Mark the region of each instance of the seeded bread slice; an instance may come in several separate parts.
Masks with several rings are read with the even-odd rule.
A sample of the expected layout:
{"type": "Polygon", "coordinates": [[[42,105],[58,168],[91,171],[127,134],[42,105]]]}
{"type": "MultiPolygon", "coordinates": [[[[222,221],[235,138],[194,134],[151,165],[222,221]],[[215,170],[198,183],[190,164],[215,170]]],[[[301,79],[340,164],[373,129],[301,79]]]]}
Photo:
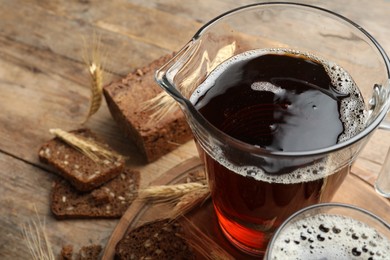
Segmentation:
{"type": "Polygon", "coordinates": [[[118,81],[111,83],[103,88],[104,94],[107,104],[112,116],[124,134],[132,140],[149,163],[170,152],[192,138],[192,133],[185,119],[184,115],[180,109],[173,111],[158,121],[150,119],[151,111],[145,111],[145,102],[155,97],[163,91],[154,80],[154,72],[171,59],[173,55],[166,55],[154,61],[146,67],[139,69],[129,74],[124,78],[118,81]]]}
{"type": "Polygon", "coordinates": [[[84,246],[79,250],[79,254],[77,255],[75,259],[78,260],[96,260],[100,259],[100,254],[102,250],[102,246],[100,245],[90,245],[88,246],[84,246]]]}
{"type": "Polygon", "coordinates": [[[124,213],[130,204],[133,202],[137,195],[139,185],[140,175],[138,171],[134,171],[126,168],[120,175],[92,192],[81,192],[74,189],[65,179],[55,181],[52,190],[51,210],[57,219],[80,218],[120,218],[124,213]]]}
{"type": "Polygon", "coordinates": [[[143,225],[127,233],[118,243],[115,249],[116,255],[116,259],[191,259],[195,259],[195,255],[192,250],[184,239],[177,235],[183,232],[182,228],[177,221],[167,220],[161,220],[159,221],[151,222],[143,225]]]}
{"type": "MultiPolygon", "coordinates": [[[[122,171],[125,165],[125,161],[123,157],[119,157],[113,162],[102,158],[98,163],[94,161],[87,156],[58,138],[54,138],[43,145],[39,151],[39,158],[41,162],[51,165],[58,170],[59,175],[66,179],[79,191],[88,191],[96,188],[111,179],[119,175],[122,171]]],[[[70,132],[85,140],[91,140],[108,150],[113,151],[108,145],[101,140],[89,129],[81,129],[70,132]]]]}
{"type": "Polygon", "coordinates": [[[73,246],[71,245],[66,245],[62,247],[61,252],[59,256],[59,260],[72,260],[73,258],[73,246]]]}
{"type": "Polygon", "coordinates": [[[79,252],[75,254],[73,254],[73,246],[71,245],[66,245],[62,247],[61,253],[58,258],[60,260],[74,260],[72,259],[79,260],[96,260],[100,259],[100,254],[102,250],[102,246],[100,245],[93,244],[93,245],[84,246],[80,248],[79,252]]]}

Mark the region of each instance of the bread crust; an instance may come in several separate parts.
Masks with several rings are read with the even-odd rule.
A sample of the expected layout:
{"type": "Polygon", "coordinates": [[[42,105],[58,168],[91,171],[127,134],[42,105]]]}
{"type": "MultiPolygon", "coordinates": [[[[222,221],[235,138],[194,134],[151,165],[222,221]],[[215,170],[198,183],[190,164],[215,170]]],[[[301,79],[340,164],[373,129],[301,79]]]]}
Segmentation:
{"type": "Polygon", "coordinates": [[[192,133],[185,119],[183,112],[179,109],[173,111],[160,120],[150,120],[151,111],[145,111],[144,102],[153,98],[163,91],[156,83],[154,77],[154,72],[171,59],[173,55],[166,55],[154,61],[147,66],[137,70],[129,74],[124,78],[108,85],[103,88],[105,99],[112,116],[117,123],[122,132],[131,140],[135,143],[139,150],[144,156],[147,162],[152,162],[175,149],[180,145],[188,141],[192,138],[192,133]]]}

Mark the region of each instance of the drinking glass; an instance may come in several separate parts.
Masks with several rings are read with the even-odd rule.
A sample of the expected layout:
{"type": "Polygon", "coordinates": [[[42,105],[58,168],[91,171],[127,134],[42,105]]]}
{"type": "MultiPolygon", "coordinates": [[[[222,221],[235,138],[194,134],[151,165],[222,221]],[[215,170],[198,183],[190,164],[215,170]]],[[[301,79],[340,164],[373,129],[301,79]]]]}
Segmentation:
{"type": "Polygon", "coordinates": [[[284,222],[275,233],[268,247],[264,260],[289,259],[388,259],[390,251],[390,225],[374,214],[366,210],[352,205],[336,203],[324,203],[307,207],[295,213],[284,222]]]}
{"type": "Polygon", "coordinates": [[[389,198],[390,198],[390,149],[389,149],[386,156],[380,172],[379,173],[374,186],[377,193],[384,197],[389,198]]]}

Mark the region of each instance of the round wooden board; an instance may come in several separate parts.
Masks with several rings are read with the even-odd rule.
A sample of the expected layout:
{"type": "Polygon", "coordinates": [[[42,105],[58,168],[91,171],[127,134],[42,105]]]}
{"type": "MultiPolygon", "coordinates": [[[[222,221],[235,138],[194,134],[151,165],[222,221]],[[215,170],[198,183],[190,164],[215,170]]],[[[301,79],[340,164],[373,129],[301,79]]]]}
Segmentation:
{"type": "MultiPolygon", "coordinates": [[[[390,223],[390,202],[386,199],[379,196],[375,191],[373,187],[352,173],[348,175],[333,199],[333,201],[355,205],[369,210],[390,223]]],[[[103,259],[114,259],[115,251],[115,246],[127,231],[148,222],[158,219],[164,218],[164,213],[168,212],[166,206],[160,205],[150,205],[136,200],[128,209],[122,217],[113,232],[107,244],[103,255],[103,259]]],[[[242,254],[232,246],[223,236],[218,227],[216,217],[213,210],[211,202],[209,201],[186,217],[193,223],[204,233],[215,241],[234,257],[238,259],[244,257],[248,260],[248,256],[242,254]]],[[[199,158],[192,158],[185,161],[181,164],[169,170],[150,185],[164,185],[184,182],[188,174],[201,169],[202,165],[199,158]]]]}

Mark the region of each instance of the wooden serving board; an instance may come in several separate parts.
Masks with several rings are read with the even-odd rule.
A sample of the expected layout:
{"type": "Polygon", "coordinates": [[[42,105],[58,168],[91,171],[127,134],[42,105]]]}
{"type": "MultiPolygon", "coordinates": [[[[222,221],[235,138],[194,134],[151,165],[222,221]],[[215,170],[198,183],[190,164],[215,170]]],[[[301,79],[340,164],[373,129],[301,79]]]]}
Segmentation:
{"type": "MultiPolygon", "coordinates": [[[[376,193],[373,187],[352,173],[347,176],[347,177],[334,197],[332,202],[340,202],[355,205],[368,210],[372,212],[390,223],[390,202],[376,193]]],[[[153,205],[145,203],[141,201],[135,201],[128,209],[122,217],[113,232],[107,244],[104,252],[103,259],[114,259],[116,245],[128,231],[143,224],[154,220],[163,218],[165,213],[169,212],[167,207],[163,205],[153,205]]],[[[227,241],[219,230],[216,217],[213,210],[211,201],[208,201],[198,209],[193,210],[193,212],[187,216],[201,231],[209,236],[234,257],[238,259],[244,257],[248,260],[248,256],[243,254],[237,250],[227,241]]],[[[195,172],[203,167],[199,158],[194,157],[187,160],[166,172],[158,179],[154,181],[151,185],[166,185],[184,182],[190,172],[195,172]]]]}

